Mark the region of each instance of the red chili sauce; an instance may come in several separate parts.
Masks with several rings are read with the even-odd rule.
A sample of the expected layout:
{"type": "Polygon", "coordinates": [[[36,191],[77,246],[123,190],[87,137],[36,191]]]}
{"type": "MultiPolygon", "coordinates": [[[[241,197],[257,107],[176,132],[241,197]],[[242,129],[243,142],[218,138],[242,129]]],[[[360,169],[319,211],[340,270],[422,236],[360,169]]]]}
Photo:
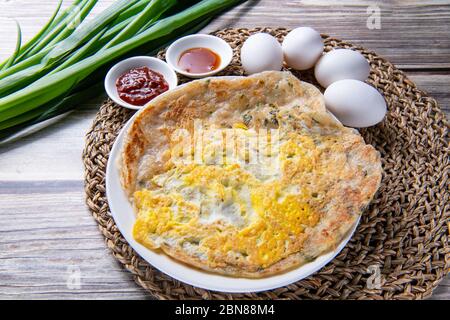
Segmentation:
{"type": "Polygon", "coordinates": [[[216,69],[220,66],[221,60],[219,55],[213,51],[207,48],[192,48],[185,51],[181,54],[178,63],[179,67],[185,71],[191,73],[195,74],[199,74],[209,72],[216,69]]]}
{"type": "Polygon", "coordinates": [[[133,68],[119,77],[116,82],[116,85],[119,96],[124,101],[137,106],[142,106],[157,96],[169,89],[169,85],[161,74],[152,70],[145,66],[137,68],[133,68]]]}

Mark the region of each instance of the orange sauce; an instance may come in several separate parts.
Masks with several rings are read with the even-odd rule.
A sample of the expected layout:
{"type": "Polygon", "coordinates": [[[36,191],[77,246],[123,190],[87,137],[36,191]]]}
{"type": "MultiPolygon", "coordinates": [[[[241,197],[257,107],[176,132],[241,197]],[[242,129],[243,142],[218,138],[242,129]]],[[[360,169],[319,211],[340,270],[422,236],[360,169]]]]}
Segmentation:
{"type": "Polygon", "coordinates": [[[199,48],[192,48],[185,51],[181,54],[178,63],[179,67],[183,70],[190,73],[197,74],[204,73],[212,71],[216,69],[220,66],[221,60],[219,55],[213,51],[207,48],[197,47],[199,48]]]}

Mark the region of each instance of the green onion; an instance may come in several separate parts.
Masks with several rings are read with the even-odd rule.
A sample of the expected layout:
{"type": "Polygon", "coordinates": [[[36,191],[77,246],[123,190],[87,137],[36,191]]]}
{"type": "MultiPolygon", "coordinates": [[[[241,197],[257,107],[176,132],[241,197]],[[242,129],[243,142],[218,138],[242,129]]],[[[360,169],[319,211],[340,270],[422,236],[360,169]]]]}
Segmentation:
{"type": "MultiPolygon", "coordinates": [[[[21,53],[13,66],[0,72],[0,80],[14,73],[25,69],[40,62],[42,59],[55,45],[48,45],[52,40],[59,35],[59,40],[63,40],[64,36],[68,36],[74,29],[68,27],[72,23],[76,15],[80,21],[86,17],[87,13],[81,16],[77,14],[88,2],[88,0],[77,0],[51,23],[49,27],[42,34],[38,39],[32,40],[34,42],[26,51],[21,53]],[[61,31],[67,29],[62,36],[61,31]],[[40,51],[38,52],[29,52],[32,51],[40,51]]],[[[96,2],[92,2],[89,7],[90,9],[96,2]]]]}
{"type": "Polygon", "coordinates": [[[131,1],[127,0],[118,0],[100,14],[96,19],[80,25],[76,33],[72,34],[56,46],[44,57],[43,61],[46,63],[51,63],[59,59],[79,46],[98,34],[102,29],[118,16],[121,11],[126,9],[129,5],[131,1]]]}
{"type": "Polygon", "coordinates": [[[50,19],[44,27],[28,42],[21,48],[19,60],[27,54],[34,46],[38,44],[41,39],[41,38],[45,36],[55,20],[58,14],[62,4],[62,0],[60,0],[58,4],[57,8],[50,19]]]}
{"type": "MultiPolygon", "coordinates": [[[[48,52],[45,56],[40,59],[39,65],[32,66],[30,70],[27,69],[16,72],[9,76],[5,76],[0,81],[0,95],[8,94],[15,90],[23,88],[43,75],[52,68],[75,49],[93,37],[97,37],[99,32],[118,16],[120,12],[126,9],[130,5],[130,0],[121,0],[116,2],[100,14],[96,19],[81,25],[77,32],[69,36],[48,52]]],[[[85,48],[83,54],[89,53],[85,48]]],[[[73,59],[72,58],[71,62],[75,62],[79,60],[73,59]]],[[[92,43],[89,44],[92,48],[92,43]]]]}
{"type": "Polygon", "coordinates": [[[88,42],[81,48],[73,54],[61,64],[48,74],[52,74],[64,69],[65,68],[79,61],[83,58],[91,51],[92,51],[106,31],[106,29],[97,34],[97,35],[88,42]]]}
{"type": "Polygon", "coordinates": [[[13,64],[17,57],[20,51],[21,47],[22,38],[22,34],[20,26],[18,22],[16,20],[17,33],[17,37],[16,46],[13,55],[8,59],[6,63],[3,67],[4,69],[9,67],[9,66],[13,64]]]}
{"type": "Polygon", "coordinates": [[[176,0],[118,0],[94,19],[82,23],[76,30],[72,30],[68,24],[78,20],[82,21],[97,1],[89,0],[74,1],[71,7],[77,9],[75,13],[65,10],[59,14],[59,6],[45,27],[24,48],[17,45],[15,53],[3,66],[0,76],[0,138],[9,136],[27,126],[35,124],[61,114],[73,108],[84,99],[102,92],[102,80],[110,65],[127,54],[142,54],[142,50],[153,51],[183,34],[197,31],[217,13],[242,1],[236,0],[203,0],[183,10],[190,2],[182,1],[176,6],[176,0]]]}
{"type": "Polygon", "coordinates": [[[170,0],[164,1],[152,0],[146,7],[135,19],[106,45],[103,49],[109,48],[124,41],[137,33],[141,27],[143,23],[152,22],[156,21],[165,11],[169,9],[176,4],[176,0],[170,0]]]}
{"type": "MultiPolygon", "coordinates": [[[[19,57],[17,60],[20,60],[21,57],[26,54],[27,49],[28,50],[36,44],[47,32],[51,27],[53,24],[60,9],[62,4],[62,0],[60,0],[56,10],[50,19],[47,23],[33,38],[20,48],[19,57]]],[[[0,70],[4,69],[4,65],[10,60],[8,59],[1,64],[0,65],[0,70]]]]}
{"type": "Polygon", "coordinates": [[[71,13],[56,26],[54,30],[47,35],[34,47],[27,53],[26,57],[37,53],[46,46],[58,43],[59,41],[63,40],[73,33],[78,23],[84,19],[89,13],[96,4],[97,0],[84,0],[71,13]]]}

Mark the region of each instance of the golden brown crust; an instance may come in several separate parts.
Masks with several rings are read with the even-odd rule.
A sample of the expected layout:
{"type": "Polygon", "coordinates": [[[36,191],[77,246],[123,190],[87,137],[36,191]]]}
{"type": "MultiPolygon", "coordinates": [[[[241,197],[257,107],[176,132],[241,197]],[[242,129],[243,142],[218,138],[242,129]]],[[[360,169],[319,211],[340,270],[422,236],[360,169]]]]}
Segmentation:
{"type": "MultiPolygon", "coordinates": [[[[320,159],[322,166],[329,165],[333,173],[332,182],[321,176],[310,176],[314,173],[297,172],[295,168],[287,169],[292,182],[309,180],[317,183],[317,189],[323,191],[323,198],[319,201],[312,201],[311,205],[315,211],[320,212],[319,222],[313,227],[307,228],[302,239],[298,239],[302,245],[301,251],[291,254],[268,266],[259,268],[242,260],[230,261],[226,259],[218,260],[213,264],[206,263],[203,257],[186,249],[181,245],[162,241],[157,247],[170,256],[183,262],[207,271],[233,276],[256,278],[271,275],[294,268],[336,248],[354,225],[362,211],[370,202],[381,182],[381,163],[379,154],[371,145],[366,145],[357,131],[343,126],[332,116],[326,112],[321,94],[314,86],[301,82],[289,73],[283,72],[265,72],[251,77],[215,78],[194,81],[156,99],[139,112],[127,133],[123,149],[121,172],[122,185],[131,198],[134,191],[149,187],[148,182],[151,177],[168,170],[168,152],[169,134],[179,127],[188,128],[187,123],[194,119],[205,119],[222,127],[228,127],[240,119],[246,112],[254,110],[258,104],[267,105],[280,111],[280,117],[287,132],[297,132],[308,137],[324,139],[339,139],[338,143],[329,145],[336,149],[326,148],[321,152],[329,152],[320,159]]],[[[263,126],[263,121],[257,122],[257,115],[253,114],[253,126],[263,126]]],[[[148,247],[156,247],[147,242],[148,247]]]]}

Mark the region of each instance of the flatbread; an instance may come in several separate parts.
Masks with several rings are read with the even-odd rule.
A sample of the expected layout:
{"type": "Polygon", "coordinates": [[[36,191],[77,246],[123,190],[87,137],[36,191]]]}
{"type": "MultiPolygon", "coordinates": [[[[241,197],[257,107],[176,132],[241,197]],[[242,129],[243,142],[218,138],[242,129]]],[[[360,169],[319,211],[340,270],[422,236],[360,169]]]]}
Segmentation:
{"type": "Polygon", "coordinates": [[[371,146],[367,145],[356,130],[344,127],[326,111],[322,94],[312,85],[299,80],[289,72],[270,71],[248,77],[212,78],[193,81],[155,99],[139,112],[125,136],[121,162],[121,182],[136,210],[137,218],[133,233],[136,240],[152,250],[161,250],[173,258],[204,270],[239,277],[260,277],[272,275],[301,265],[336,247],[350,230],[379,187],[382,172],[379,153],[371,146]],[[199,120],[205,132],[224,132],[211,137],[204,134],[200,162],[195,161],[194,149],[199,120]],[[222,137],[234,137],[234,149],[228,149],[222,137]],[[217,150],[235,151],[226,161],[217,150]],[[258,136],[256,145],[249,142],[256,133],[266,133],[263,139],[258,136]],[[195,138],[189,140],[180,140],[179,131],[195,138]],[[250,150],[262,156],[252,163],[250,150]],[[182,150],[185,157],[176,158],[182,150]],[[192,142],[192,149],[184,148],[192,142]]]}

